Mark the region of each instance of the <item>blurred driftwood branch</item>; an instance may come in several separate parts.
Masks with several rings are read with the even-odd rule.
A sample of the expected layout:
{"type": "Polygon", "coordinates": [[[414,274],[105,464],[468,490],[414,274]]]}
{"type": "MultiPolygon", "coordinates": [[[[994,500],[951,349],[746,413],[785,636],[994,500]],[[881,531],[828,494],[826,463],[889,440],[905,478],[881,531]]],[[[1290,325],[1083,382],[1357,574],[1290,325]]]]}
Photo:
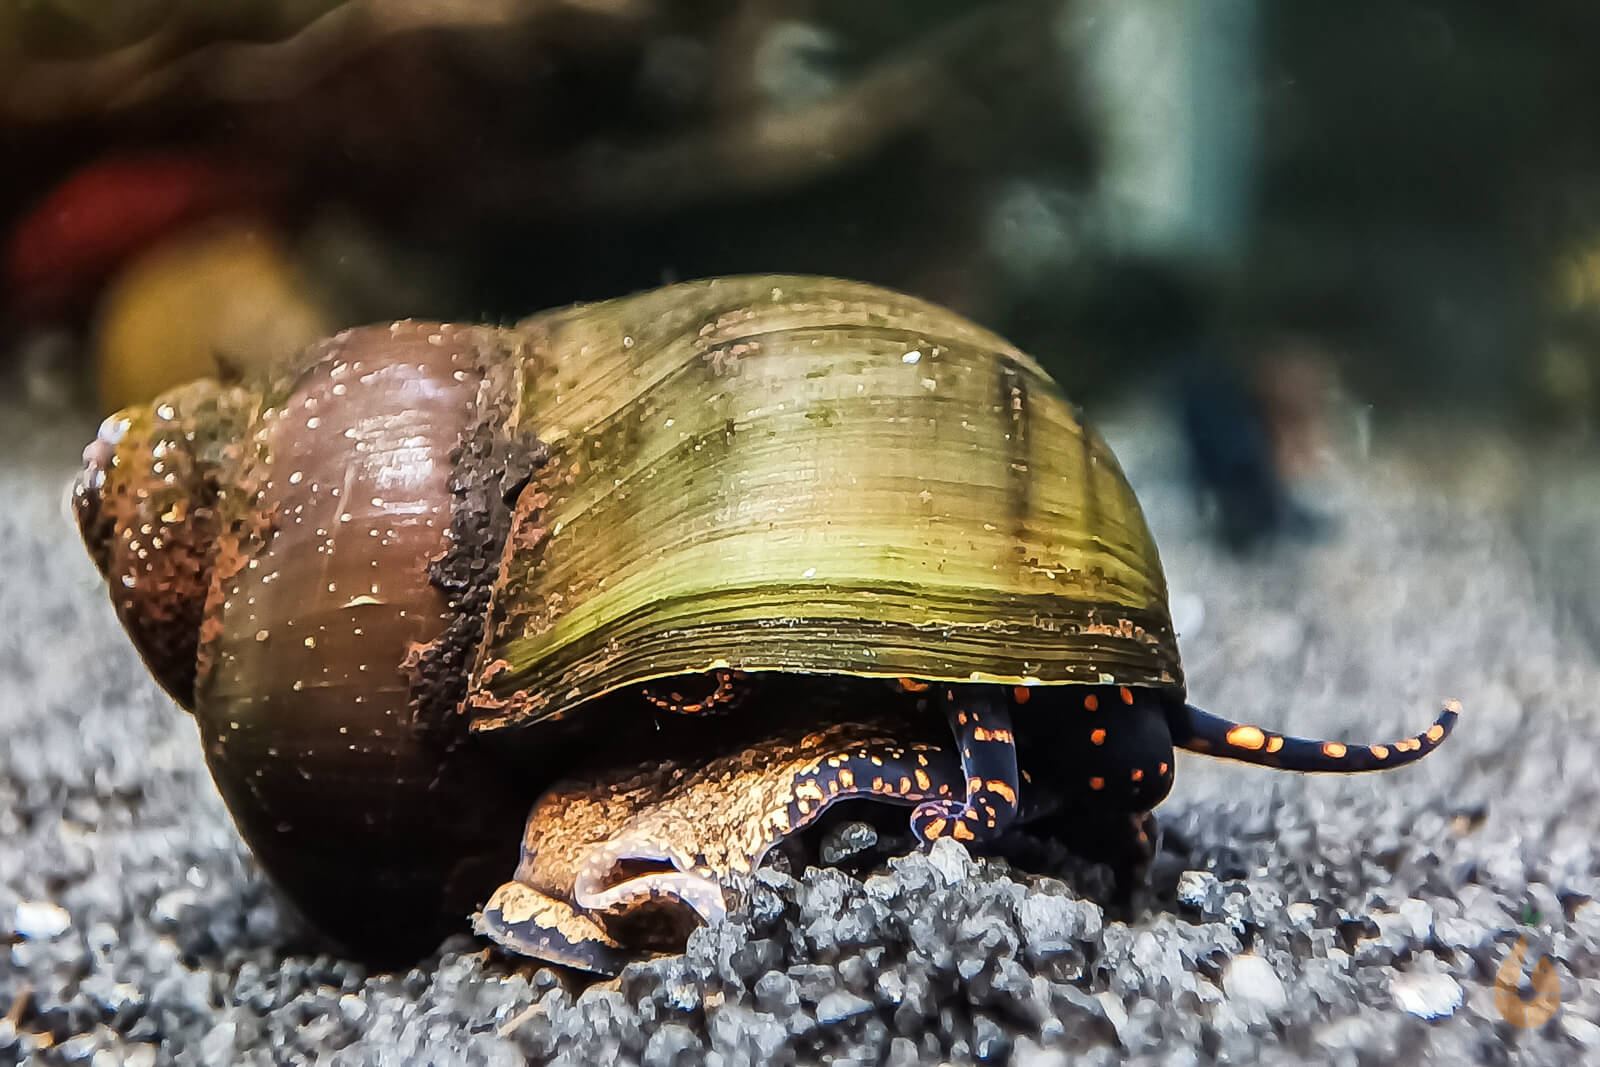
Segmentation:
{"type": "Polygon", "coordinates": [[[548,208],[564,213],[661,213],[723,196],[797,187],[860,162],[898,139],[916,137],[964,170],[983,165],[995,113],[1024,86],[1051,79],[1061,58],[1054,28],[1063,0],[1012,0],[948,9],[941,18],[902,17],[869,48],[805,18],[806,4],[752,0],[689,12],[646,0],[346,0],[276,41],[241,40],[250,29],[214,16],[200,29],[191,10],[176,4],[141,39],[83,59],[24,59],[0,77],[0,119],[15,129],[82,120],[100,124],[221,109],[241,116],[239,126],[208,128],[291,171],[309,165],[326,180],[329,160],[345,160],[372,175],[392,174],[448,197],[452,212],[465,217],[521,217],[548,208]],[[661,67],[661,42],[682,41],[694,61],[677,64],[670,76],[702,83],[653,121],[640,123],[606,97],[644,92],[641,69],[653,59],[661,67]],[[605,91],[591,98],[537,72],[553,66],[582,70],[605,91]],[[372,112],[380,99],[392,106],[387,116],[372,112]]]}
{"type": "Polygon", "coordinates": [[[652,0],[346,0],[279,41],[198,40],[196,18],[185,8],[176,6],[148,36],[102,54],[80,59],[16,58],[8,74],[0,75],[0,113],[11,120],[41,122],[117,112],[190,89],[223,103],[280,99],[302,92],[331,70],[358,57],[386,38],[416,31],[506,29],[564,16],[609,20],[621,25],[641,19],[652,10],[652,0]]]}
{"type": "Polygon", "coordinates": [[[724,115],[711,115],[697,125],[668,136],[656,135],[629,140],[598,137],[553,160],[516,163],[480,172],[462,207],[493,211],[532,200],[556,203],[565,211],[659,211],[684,207],[716,197],[799,185],[856,163],[901,137],[918,132],[957,133],[956,140],[981,152],[986,88],[1022,81],[1056,59],[1049,26],[1061,3],[1028,1],[987,5],[909,41],[817,101],[799,105],[774,99],[724,115]]]}

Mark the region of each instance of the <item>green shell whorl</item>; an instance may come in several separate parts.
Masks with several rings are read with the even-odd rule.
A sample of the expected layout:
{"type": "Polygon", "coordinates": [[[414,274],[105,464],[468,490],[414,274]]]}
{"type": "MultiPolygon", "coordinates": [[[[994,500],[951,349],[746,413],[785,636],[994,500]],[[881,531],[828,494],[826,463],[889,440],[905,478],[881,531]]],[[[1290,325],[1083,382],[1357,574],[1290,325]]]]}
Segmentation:
{"type": "Polygon", "coordinates": [[[513,413],[505,432],[544,443],[549,459],[522,491],[468,701],[478,731],[562,717],[590,698],[650,678],[716,668],[1019,683],[1105,682],[1183,688],[1159,557],[1136,500],[1110,450],[1038,365],[999,337],[938,306],[864,284],[804,277],[750,277],[691,283],[537,316],[517,326],[513,413]]]}

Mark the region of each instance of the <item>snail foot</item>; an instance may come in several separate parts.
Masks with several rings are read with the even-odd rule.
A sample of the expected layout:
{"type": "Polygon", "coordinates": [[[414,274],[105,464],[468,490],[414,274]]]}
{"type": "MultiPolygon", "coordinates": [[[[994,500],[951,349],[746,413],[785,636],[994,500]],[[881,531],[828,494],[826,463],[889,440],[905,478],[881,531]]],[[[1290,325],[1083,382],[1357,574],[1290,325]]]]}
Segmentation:
{"type": "Polygon", "coordinates": [[[502,885],[473,920],[474,931],[512,953],[609,976],[618,974],[635,956],[612,939],[601,926],[569,905],[520,882],[513,881],[502,885]]]}

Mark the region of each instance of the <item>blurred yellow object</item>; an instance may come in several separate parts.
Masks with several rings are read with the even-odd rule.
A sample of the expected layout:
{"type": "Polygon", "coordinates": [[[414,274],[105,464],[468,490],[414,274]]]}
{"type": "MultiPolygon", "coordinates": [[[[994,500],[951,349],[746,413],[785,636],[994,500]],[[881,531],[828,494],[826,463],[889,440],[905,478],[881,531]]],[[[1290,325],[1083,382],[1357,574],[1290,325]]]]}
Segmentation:
{"type": "Polygon", "coordinates": [[[1537,381],[1546,417],[1565,423],[1591,423],[1595,414],[1596,402],[1595,366],[1597,361],[1593,345],[1583,345],[1578,338],[1554,338],[1547,342],[1540,353],[1537,369],[1537,381]]]}
{"type": "Polygon", "coordinates": [[[277,362],[334,329],[333,315],[315,299],[269,226],[261,221],[232,219],[178,233],[135,259],[114,278],[103,295],[93,347],[100,402],[105,410],[116,410],[145,401],[177,384],[225,370],[241,370],[277,362]]]}
{"type": "Polygon", "coordinates": [[[1600,301],[1600,247],[1580,247],[1570,253],[1558,263],[1556,284],[1559,305],[1563,311],[1573,312],[1592,310],[1600,301]]]}

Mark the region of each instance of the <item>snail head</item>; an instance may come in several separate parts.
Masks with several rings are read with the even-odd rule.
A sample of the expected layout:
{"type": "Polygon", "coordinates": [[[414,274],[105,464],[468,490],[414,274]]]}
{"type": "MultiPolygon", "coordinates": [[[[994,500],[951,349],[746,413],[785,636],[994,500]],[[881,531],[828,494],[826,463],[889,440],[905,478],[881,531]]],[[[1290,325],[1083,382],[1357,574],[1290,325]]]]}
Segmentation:
{"type": "Polygon", "coordinates": [[[192,706],[197,644],[212,572],[215,543],[220,527],[221,471],[234,463],[246,404],[244,390],[203,380],[166,393],[146,407],[128,408],[106,419],[83,455],[83,467],[72,489],[72,507],[88,553],[108,582],[118,617],[153,674],[172,697],[185,707],[192,706]]]}

